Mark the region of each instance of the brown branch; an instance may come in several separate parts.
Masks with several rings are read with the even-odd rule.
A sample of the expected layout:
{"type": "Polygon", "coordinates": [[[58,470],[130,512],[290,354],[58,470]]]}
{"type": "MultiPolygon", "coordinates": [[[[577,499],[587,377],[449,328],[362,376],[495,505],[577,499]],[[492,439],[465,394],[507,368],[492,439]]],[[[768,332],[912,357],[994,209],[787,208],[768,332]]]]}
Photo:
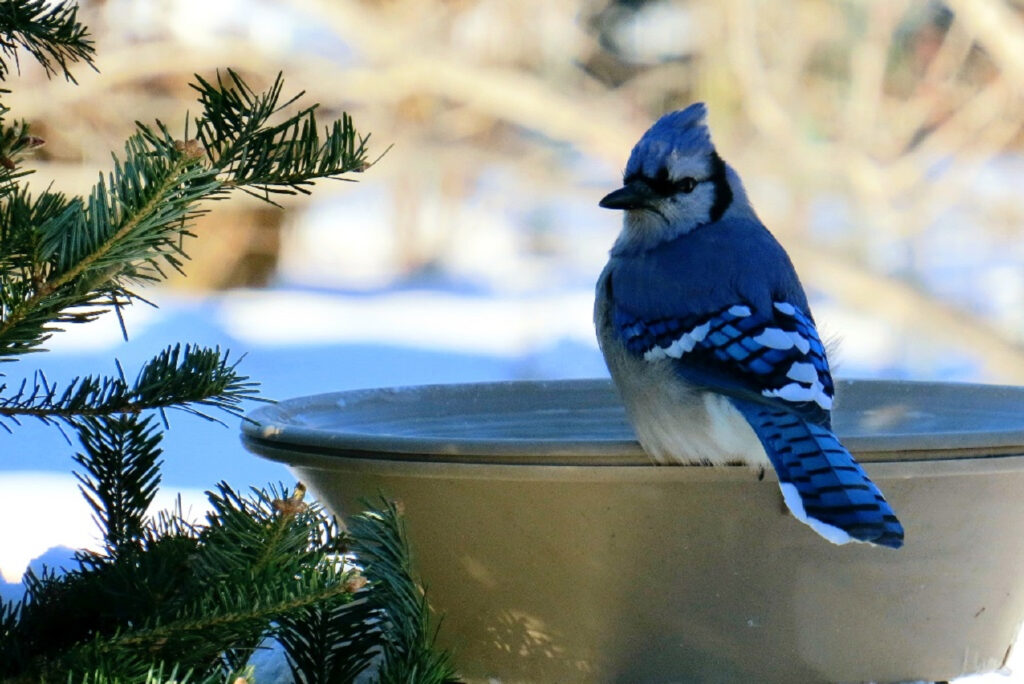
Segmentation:
{"type": "Polygon", "coordinates": [[[813,288],[824,290],[851,308],[878,316],[898,329],[911,330],[925,338],[944,340],[951,348],[966,349],[982,364],[982,373],[991,381],[1003,384],[1024,384],[1024,347],[1003,335],[984,319],[940,301],[899,280],[866,270],[826,250],[810,248],[796,244],[786,244],[787,248],[802,279],[813,288]]]}

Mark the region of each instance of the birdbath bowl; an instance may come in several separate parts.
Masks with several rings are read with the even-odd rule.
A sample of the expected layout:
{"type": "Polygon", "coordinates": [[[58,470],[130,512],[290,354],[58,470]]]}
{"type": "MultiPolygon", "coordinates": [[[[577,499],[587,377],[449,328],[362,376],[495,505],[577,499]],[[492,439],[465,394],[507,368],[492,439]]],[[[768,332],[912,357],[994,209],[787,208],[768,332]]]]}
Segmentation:
{"type": "Polygon", "coordinates": [[[357,513],[380,492],[403,503],[415,561],[433,607],[444,615],[439,643],[454,648],[459,671],[470,681],[533,682],[773,682],[945,680],[1002,666],[1024,618],[1024,388],[962,384],[859,381],[838,383],[834,429],[886,495],[906,528],[906,545],[899,551],[862,544],[831,545],[786,512],[774,475],[743,467],[653,466],[637,444],[610,381],[586,380],[429,386],[342,392],[294,399],[253,411],[242,428],[244,445],[254,453],[287,464],[339,518],[357,513]]]}

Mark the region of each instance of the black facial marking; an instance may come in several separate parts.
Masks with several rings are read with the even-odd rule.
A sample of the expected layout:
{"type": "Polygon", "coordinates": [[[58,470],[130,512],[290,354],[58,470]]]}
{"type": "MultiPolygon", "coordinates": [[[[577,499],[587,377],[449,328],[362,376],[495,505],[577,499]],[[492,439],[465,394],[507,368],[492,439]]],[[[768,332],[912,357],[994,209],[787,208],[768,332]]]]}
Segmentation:
{"type": "Polygon", "coordinates": [[[733,194],[726,177],[726,167],[724,162],[716,152],[712,152],[710,159],[710,174],[708,180],[713,184],[714,192],[714,200],[709,212],[709,222],[714,222],[720,219],[733,200],[733,194]]]}
{"type": "Polygon", "coordinates": [[[668,169],[662,166],[654,176],[650,176],[639,173],[630,174],[624,178],[626,184],[636,181],[644,182],[656,195],[666,198],[681,192],[688,194],[696,188],[698,182],[695,178],[687,177],[674,181],[670,179],[668,169]]]}

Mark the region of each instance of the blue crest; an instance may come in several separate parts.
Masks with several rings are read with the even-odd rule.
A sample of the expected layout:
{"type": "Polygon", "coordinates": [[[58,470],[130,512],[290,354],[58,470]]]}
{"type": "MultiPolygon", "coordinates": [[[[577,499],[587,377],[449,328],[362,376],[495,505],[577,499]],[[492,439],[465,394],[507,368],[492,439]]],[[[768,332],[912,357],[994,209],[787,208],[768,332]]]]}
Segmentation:
{"type": "Polygon", "coordinates": [[[626,176],[636,173],[651,176],[656,175],[670,153],[679,156],[688,156],[711,153],[714,149],[710,136],[710,132],[705,122],[707,113],[705,103],[694,103],[686,108],[662,116],[642,137],[633,149],[626,167],[626,176]]]}

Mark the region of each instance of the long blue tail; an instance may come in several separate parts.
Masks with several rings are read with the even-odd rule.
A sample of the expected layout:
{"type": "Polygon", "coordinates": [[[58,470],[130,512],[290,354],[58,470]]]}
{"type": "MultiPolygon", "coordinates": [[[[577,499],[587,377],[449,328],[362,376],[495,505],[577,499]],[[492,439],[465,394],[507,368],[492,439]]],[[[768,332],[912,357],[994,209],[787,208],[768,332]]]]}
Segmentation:
{"type": "Polygon", "coordinates": [[[794,516],[837,545],[855,540],[894,548],[902,547],[904,534],[902,526],[878,488],[831,431],[825,427],[806,421],[792,412],[741,399],[732,400],[754,429],[776,471],[785,502],[794,516]]]}

